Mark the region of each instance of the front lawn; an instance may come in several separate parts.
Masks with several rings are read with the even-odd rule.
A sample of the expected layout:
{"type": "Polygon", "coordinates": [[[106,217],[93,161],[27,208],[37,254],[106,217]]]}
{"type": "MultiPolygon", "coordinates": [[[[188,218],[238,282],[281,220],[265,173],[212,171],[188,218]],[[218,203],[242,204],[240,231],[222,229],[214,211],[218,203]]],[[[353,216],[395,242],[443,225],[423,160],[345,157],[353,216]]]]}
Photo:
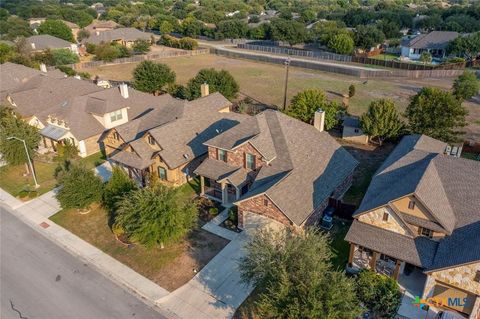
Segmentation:
{"type": "MultiPolygon", "coordinates": [[[[50,218],[55,223],[65,228],[124,264],[170,291],[174,290],[186,283],[218,253],[229,242],[224,239],[199,228],[193,230],[187,238],[178,243],[167,245],[164,249],[156,248],[148,249],[140,245],[127,246],[116,240],[108,224],[108,216],[107,211],[95,204],[90,213],[82,215],[75,209],[61,211],[50,218]]],[[[182,186],[182,199],[192,198],[195,194],[191,186],[187,184],[182,186]]]]}
{"type": "Polygon", "coordinates": [[[344,239],[351,225],[351,221],[340,219],[335,218],[333,228],[329,232],[331,240],[330,246],[334,256],[331,261],[335,269],[344,270],[346,265],[348,261],[349,249],[349,244],[344,239]]]}
{"type": "MultiPolygon", "coordinates": [[[[58,162],[49,158],[45,155],[39,155],[38,157],[34,158],[33,163],[37,178],[38,184],[41,186],[36,190],[32,174],[26,175],[26,169],[24,164],[18,165],[7,165],[0,168],[0,187],[15,197],[17,197],[23,200],[29,200],[45,193],[51,190],[55,187],[56,183],[54,176],[54,171],[58,164],[58,162]]],[[[84,158],[80,158],[73,160],[84,164],[87,168],[91,169],[103,163],[106,160],[100,152],[84,158]]]]}

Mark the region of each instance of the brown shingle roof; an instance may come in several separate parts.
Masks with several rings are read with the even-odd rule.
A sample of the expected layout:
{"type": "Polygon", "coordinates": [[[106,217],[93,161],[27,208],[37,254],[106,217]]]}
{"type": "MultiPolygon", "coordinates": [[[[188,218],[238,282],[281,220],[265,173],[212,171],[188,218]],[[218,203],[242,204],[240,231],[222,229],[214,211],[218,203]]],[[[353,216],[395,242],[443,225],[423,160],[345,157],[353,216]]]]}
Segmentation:
{"type": "Polygon", "coordinates": [[[46,34],[36,35],[26,38],[27,46],[28,44],[28,49],[33,50],[59,49],[64,48],[71,48],[72,43],[56,37],[46,34]],[[34,44],[35,48],[32,47],[32,44],[34,44]]]}
{"type": "Polygon", "coordinates": [[[441,31],[433,31],[427,34],[422,34],[415,37],[410,40],[404,45],[411,48],[424,49],[445,49],[448,45],[448,44],[459,36],[459,32],[441,31]]]}
{"type": "Polygon", "coordinates": [[[102,42],[108,43],[116,40],[133,41],[140,39],[147,40],[151,40],[151,34],[143,32],[137,29],[133,28],[119,28],[117,29],[102,31],[97,34],[96,32],[91,32],[90,36],[82,41],[82,43],[86,43],[99,44],[102,42]]]}

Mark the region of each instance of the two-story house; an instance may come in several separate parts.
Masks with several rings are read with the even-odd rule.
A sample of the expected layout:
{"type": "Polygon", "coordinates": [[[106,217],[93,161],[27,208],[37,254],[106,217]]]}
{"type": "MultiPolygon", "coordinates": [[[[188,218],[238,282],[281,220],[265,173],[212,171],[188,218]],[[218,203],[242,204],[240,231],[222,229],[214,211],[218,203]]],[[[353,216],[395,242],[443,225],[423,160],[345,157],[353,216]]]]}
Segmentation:
{"type": "Polygon", "coordinates": [[[213,93],[192,101],[187,101],[175,99],[168,95],[161,96],[164,101],[160,107],[138,119],[111,129],[102,139],[109,161],[115,165],[119,165],[125,169],[129,175],[143,185],[147,184],[152,175],[157,176],[159,180],[172,185],[180,185],[186,182],[206,154],[208,148],[202,143],[236,125],[248,116],[229,112],[231,103],[219,93],[213,93]]]}
{"type": "Polygon", "coordinates": [[[277,111],[268,110],[243,121],[238,125],[204,142],[208,149],[208,158],[194,171],[201,177],[201,192],[205,196],[223,203],[226,207],[233,204],[238,207],[239,228],[256,219],[257,215],[264,216],[286,225],[297,227],[301,227],[315,224],[320,218],[330,199],[340,199],[351,185],[353,172],[358,162],[327,133],[323,131],[324,111],[316,112],[314,126],[306,124],[277,111]]]}
{"type": "Polygon", "coordinates": [[[480,318],[480,162],[455,157],[444,154],[447,144],[424,135],[405,136],[375,174],[360,206],[354,215],[354,221],[345,239],[350,243],[349,270],[368,268],[406,282],[414,281],[423,288],[416,292],[420,298],[430,298],[446,307],[457,311],[472,318],[480,318]]]}

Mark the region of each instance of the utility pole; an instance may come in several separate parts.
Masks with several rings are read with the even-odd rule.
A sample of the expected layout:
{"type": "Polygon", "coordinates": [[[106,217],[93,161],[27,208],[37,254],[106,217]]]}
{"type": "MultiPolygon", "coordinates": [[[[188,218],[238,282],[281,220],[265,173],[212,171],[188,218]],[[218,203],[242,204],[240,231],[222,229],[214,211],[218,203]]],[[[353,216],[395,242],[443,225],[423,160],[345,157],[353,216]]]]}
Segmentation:
{"type": "Polygon", "coordinates": [[[30,157],[26,144],[25,140],[19,138],[14,136],[10,136],[12,137],[8,137],[7,140],[11,140],[14,139],[23,142],[23,143],[27,157],[30,169],[32,173],[35,185],[35,188],[39,188],[40,186],[37,182],[36,174],[35,173],[30,157]]]}
{"type": "Polygon", "coordinates": [[[290,58],[287,58],[287,60],[285,60],[284,64],[286,67],[286,75],[285,80],[284,93],[283,110],[287,109],[286,108],[287,100],[288,80],[289,70],[290,61],[290,58]]]}

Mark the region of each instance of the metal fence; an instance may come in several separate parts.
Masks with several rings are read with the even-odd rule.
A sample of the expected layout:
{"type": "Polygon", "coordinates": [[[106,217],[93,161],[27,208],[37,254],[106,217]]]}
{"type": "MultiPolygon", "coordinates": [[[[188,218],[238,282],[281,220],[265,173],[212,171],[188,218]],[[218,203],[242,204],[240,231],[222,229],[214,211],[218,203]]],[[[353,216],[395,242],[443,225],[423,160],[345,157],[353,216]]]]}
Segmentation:
{"type": "Polygon", "coordinates": [[[195,50],[171,51],[167,51],[159,53],[150,54],[144,55],[138,55],[130,57],[123,58],[119,58],[112,61],[96,61],[84,62],[68,65],[75,70],[92,68],[105,65],[111,65],[118,64],[139,62],[149,60],[155,60],[163,58],[175,57],[188,56],[193,56],[207,54],[210,52],[208,48],[200,48],[195,50]]]}
{"type": "Polygon", "coordinates": [[[338,54],[326,52],[306,50],[281,47],[258,45],[244,43],[238,43],[236,48],[264,52],[274,54],[281,54],[307,58],[338,61],[345,62],[352,62],[352,56],[338,54]]]}

